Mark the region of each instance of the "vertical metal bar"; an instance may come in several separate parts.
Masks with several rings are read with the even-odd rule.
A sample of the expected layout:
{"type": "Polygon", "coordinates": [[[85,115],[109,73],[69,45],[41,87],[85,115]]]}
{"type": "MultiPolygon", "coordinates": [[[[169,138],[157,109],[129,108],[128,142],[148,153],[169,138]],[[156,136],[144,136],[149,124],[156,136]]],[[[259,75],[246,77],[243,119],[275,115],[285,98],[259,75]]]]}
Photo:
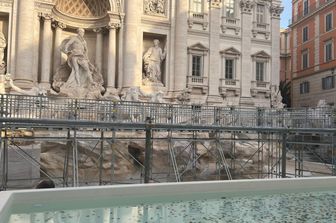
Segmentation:
{"type": "Polygon", "coordinates": [[[114,168],[115,160],[115,152],[113,146],[113,145],[115,141],[116,133],[114,128],[112,131],[111,151],[111,184],[113,184],[113,181],[115,177],[115,172],[114,168]]]}
{"type": "Polygon", "coordinates": [[[287,134],[285,133],[283,133],[282,138],[282,158],[281,175],[282,178],[286,178],[286,162],[287,150],[286,146],[287,138],[287,134]]]}
{"type": "Polygon", "coordinates": [[[102,185],[103,181],[102,183],[102,179],[103,163],[104,159],[103,155],[104,145],[104,132],[105,131],[101,130],[101,136],[100,149],[99,164],[99,185],[102,185]]]}
{"type": "Polygon", "coordinates": [[[63,185],[64,187],[68,187],[68,178],[69,164],[70,148],[71,147],[70,136],[71,136],[70,129],[68,129],[67,138],[66,148],[65,155],[64,163],[63,174],[63,185]]]}
{"type": "Polygon", "coordinates": [[[72,158],[73,164],[73,187],[78,187],[79,185],[78,168],[78,152],[77,131],[75,127],[73,131],[74,131],[73,146],[73,160],[72,158]]]}
{"type": "Polygon", "coordinates": [[[146,137],[145,154],[145,159],[144,168],[145,166],[144,175],[144,183],[149,183],[150,179],[151,158],[152,148],[152,138],[151,119],[152,118],[148,117],[146,119],[146,137]]]}

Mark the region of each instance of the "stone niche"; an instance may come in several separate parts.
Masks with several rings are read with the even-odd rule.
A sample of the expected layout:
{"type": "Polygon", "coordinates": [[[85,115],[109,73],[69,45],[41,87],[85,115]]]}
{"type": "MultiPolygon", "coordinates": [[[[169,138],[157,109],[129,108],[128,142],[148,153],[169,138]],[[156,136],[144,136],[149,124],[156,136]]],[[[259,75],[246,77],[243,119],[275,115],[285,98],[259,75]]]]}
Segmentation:
{"type": "Polygon", "coordinates": [[[148,79],[146,73],[146,67],[144,59],[144,57],[150,48],[154,46],[154,40],[159,40],[159,47],[161,48],[162,52],[163,53],[164,53],[167,42],[167,37],[166,35],[151,33],[143,33],[143,39],[142,60],[142,75],[143,85],[146,86],[157,86],[162,87],[166,86],[167,74],[166,67],[167,69],[167,51],[165,57],[161,62],[160,68],[161,70],[161,76],[159,79],[158,77],[156,81],[148,81],[148,79]]]}

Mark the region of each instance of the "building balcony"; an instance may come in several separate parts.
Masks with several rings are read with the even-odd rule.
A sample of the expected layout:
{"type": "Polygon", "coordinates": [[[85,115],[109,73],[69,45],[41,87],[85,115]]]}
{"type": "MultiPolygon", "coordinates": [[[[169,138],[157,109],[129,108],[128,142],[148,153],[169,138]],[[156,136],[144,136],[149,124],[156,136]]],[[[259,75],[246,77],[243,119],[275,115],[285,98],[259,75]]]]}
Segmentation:
{"type": "Polygon", "coordinates": [[[223,15],[222,20],[222,24],[221,26],[223,34],[224,32],[225,34],[227,30],[230,29],[234,30],[236,35],[238,35],[241,29],[240,19],[237,18],[225,17],[223,15]]]}
{"type": "Polygon", "coordinates": [[[261,23],[253,22],[253,26],[252,33],[254,38],[256,37],[258,33],[264,34],[267,40],[269,38],[270,34],[270,25],[266,23],[261,23]]]}
{"type": "Polygon", "coordinates": [[[266,99],[267,98],[270,97],[270,87],[271,83],[270,82],[258,81],[251,81],[251,95],[252,97],[256,97],[259,94],[265,94],[266,99]]]}
{"type": "Polygon", "coordinates": [[[224,97],[228,96],[228,93],[232,91],[234,96],[239,96],[240,94],[240,81],[238,80],[230,79],[226,79],[222,78],[221,80],[220,78],[220,85],[219,90],[220,94],[224,97]]]}
{"type": "Polygon", "coordinates": [[[208,89],[208,78],[203,76],[187,76],[187,88],[192,89],[201,89],[203,94],[206,94],[208,89]]]}
{"type": "Polygon", "coordinates": [[[208,26],[208,14],[206,13],[202,13],[190,11],[189,12],[188,24],[189,28],[192,28],[194,24],[198,24],[202,25],[204,31],[205,30],[206,30],[208,26]]]}

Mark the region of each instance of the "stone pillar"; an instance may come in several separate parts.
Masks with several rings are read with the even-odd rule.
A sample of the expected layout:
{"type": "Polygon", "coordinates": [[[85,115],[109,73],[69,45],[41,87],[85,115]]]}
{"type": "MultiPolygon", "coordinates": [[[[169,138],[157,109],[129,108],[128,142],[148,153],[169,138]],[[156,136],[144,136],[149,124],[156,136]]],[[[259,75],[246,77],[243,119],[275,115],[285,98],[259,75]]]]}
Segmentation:
{"type": "Polygon", "coordinates": [[[141,66],[142,64],[141,49],[140,49],[142,38],[139,34],[138,26],[140,25],[141,15],[140,16],[142,5],[142,0],[133,0],[131,1],[125,1],[126,6],[125,7],[125,14],[127,15],[125,18],[125,36],[125,40],[124,59],[124,65],[123,88],[126,88],[134,86],[140,86],[142,79],[142,71],[141,66]]]}
{"type": "Polygon", "coordinates": [[[213,104],[214,103],[219,103],[223,101],[219,94],[220,74],[220,62],[221,56],[220,58],[218,43],[220,42],[219,33],[221,29],[220,25],[221,18],[220,7],[220,3],[217,1],[210,1],[209,21],[210,25],[209,26],[210,31],[209,42],[210,53],[209,58],[209,69],[208,78],[209,90],[208,94],[207,103],[213,104]]]}
{"type": "Polygon", "coordinates": [[[31,88],[33,85],[33,60],[34,52],[33,48],[34,40],[34,34],[32,24],[34,24],[34,6],[35,0],[25,0],[23,1],[18,1],[18,10],[17,23],[17,37],[16,42],[17,46],[16,51],[16,65],[15,69],[16,73],[14,75],[15,84],[19,87],[24,88],[31,88]]]}
{"type": "Polygon", "coordinates": [[[241,35],[242,35],[241,42],[241,79],[240,77],[241,83],[241,92],[240,105],[245,106],[252,106],[254,105],[253,101],[251,97],[251,81],[255,79],[254,74],[255,73],[251,68],[252,59],[251,58],[251,52],[252,24],[253,19],[252,15],[254,3],[248,0],[243,0],[240,2],[241,10],[241,20],[242,20],[241,24],[242,28],[241,35]]]}
{"type": "Polygon", "coordinates": [[[95,62],[96,68],[100,71],[98,72],[102,72],[103,56],[103,35],[102,31],[104,31],[100,28],[92,30],[97,33],[96,40],[96,49],[95,62]]]}
{"type": "Polygon", "coordinates": [[[116,28],[119,26],[116,24],[111,24],[107,27],[109,30],[109,38],[108,57],[108,63],[107,82],[107,89],[111,89],[115,88],[116,70],[116,28]]]}
{"type": "Polygon", "coordinates": [[[118,42],[119,40],[118,47],[118,88],[121,88],[122,86],[123,81],[124,61],[124,28],[123,17],[121,20],[121,23],[118,34],[118,42]]]}
{"type": "Polygon", "coordinates": [[[43,84],[45,88],[50,88],[50,84],[51,66],[52,43],[52,38],[53,36],[51,26],[51,15],[49,14],[42,14],[41,16],[44,22],[43,29],[43,35],[42,52],[41,73],[41,84],[43,84]]]}
{"type": "Polygon", "coordinates": [[[186,88],[187,72],[188,65],[187,48],[187,42],[188,22],[187,24],[188,18],[188,10],[189,12],[188,3],[190,1],[184,0],[185,1],[178,0],[180,1],[176,1],[176,16],[175,39],[175,53],[174,66],[175,70],[174,87],[174,91],[179,92],[186,88]]]}
{"type": "Polygon", "coordinates": [[[272,5],[270,9],[271,15],[271,29],[272,45],[271,62],[272,62],[270,75],[271,74],[270,80],[271,84],[277,86],[278,88],[280,81],[280,56],[279,58],[280,52],[280,42],[279,44],[280,36],[280,31],[279,33],[280,27],[280,15],[283,10],[283,8],[277,5],[272,5]]]}
{"type": "Polygon", "coordinates": [[[66,27],[63,23],[57,22],[56,21],[53,25],[55,29],[55,34],[54,51],[54,63],[53,70],[55,74],[57,70],[61,65],[62,61],[62,54],[60,48],[60,46],[62,42],[62,30],[66,28],[66,27]]]}

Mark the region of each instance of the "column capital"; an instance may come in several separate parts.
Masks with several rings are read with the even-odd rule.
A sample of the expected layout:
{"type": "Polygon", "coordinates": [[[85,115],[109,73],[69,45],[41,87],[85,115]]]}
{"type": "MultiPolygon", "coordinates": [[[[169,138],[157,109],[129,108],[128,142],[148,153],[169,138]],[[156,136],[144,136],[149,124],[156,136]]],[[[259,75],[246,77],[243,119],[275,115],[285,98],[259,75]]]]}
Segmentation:
{"type": "Polygon", "coordinates": [[[53,18],[51,14],[52,13],[39,12],[38,15],[41,19],[46,20],[52,20],[53,18]]]}
{"type": "Polygon", "coordinates": [[[240,2],[241,12],[244,13],[251,14],[252,12],[252,10],[254,6],[254,2],[249,0],[241,0],[240,2]]]}
{"type": "Polygon", "coordinates": [[[56,21],[53,21],[52,27],[53,26],[55,28],[59,28],[63,30],[64,28],[65,30],[66,26],[64,23],[56,21]]]}
{"type": "Polygon", "coordinates": [[[121,27],[121,25],[122,24],[118,23],[109,22],[107,26],[106,25],[106,29],[110,29],[108,30],[112,29],[116,29],[121,27]]]}
{"type": "Polygon", "coordinates": [[[98,28],[94,28],[93,31],[94,32],[98,34],[98,33],[102,33],[104,30],[104,29],[100,27],[98,28]]]}
{"type": "Polygon", "coordinates": [[[221,0],[210,0],[210,7],[213,8],[220,8],[221,0]]]}
{"type": "Polygon", "coordinates": [[[280,19],[280,16],[284,9],[284,8],[278,5],[273,5],[270,7],[270,11],[272,19],[274,18],[276,19],[280,19]]]}

